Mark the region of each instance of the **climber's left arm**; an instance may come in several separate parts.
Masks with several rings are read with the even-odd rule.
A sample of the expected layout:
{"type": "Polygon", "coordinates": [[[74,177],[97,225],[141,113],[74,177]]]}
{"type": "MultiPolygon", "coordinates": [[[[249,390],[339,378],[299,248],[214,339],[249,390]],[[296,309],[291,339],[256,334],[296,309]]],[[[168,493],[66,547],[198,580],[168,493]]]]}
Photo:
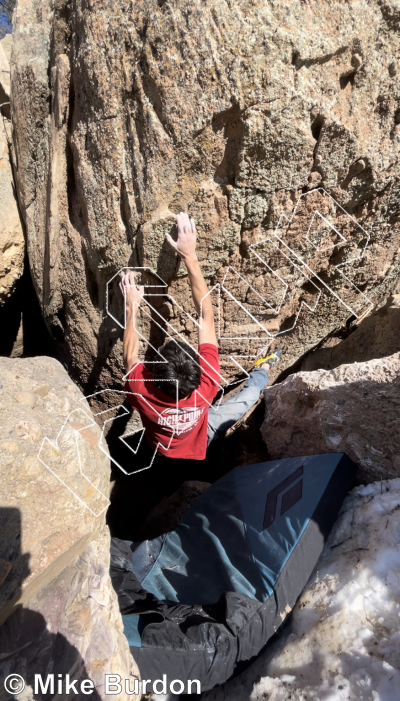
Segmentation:
{"type": "Polygon", "coordinates": [[[192,292],[192,295],[196,310],[200,317],[200,325],[198,335],[199,345],[207,343],[213,345],[218,346],[212,302],[206,282],[202,273],[196,253],[196,230],[194,220],[189,218],[187,213],[182,212],[177,215],[178,234],[177,241],[174,241],[168,233],[166,236],[167,241],[174,249],[185,263],[187,270],[192,292]]]}

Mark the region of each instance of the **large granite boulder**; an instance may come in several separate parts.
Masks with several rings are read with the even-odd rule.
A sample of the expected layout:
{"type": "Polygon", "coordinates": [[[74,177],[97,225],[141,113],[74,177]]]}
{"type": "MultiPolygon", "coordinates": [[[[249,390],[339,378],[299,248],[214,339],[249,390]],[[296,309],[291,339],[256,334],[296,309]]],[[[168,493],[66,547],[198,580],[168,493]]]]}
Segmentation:
{"type": "Polygon", "coordinates": [[[398,429],[400,420],[400,352],[391,356],[362,363],[342,365],[331,371],[319,370],[312,372],[301,372],[290,376],[283,382],[267,389],[265,393],[265,419],[260,429],[272,459],[335,452],[346,452],[359,466],[358,478],[362,481],[370,482],[374,480],[396,477],[400,474],[400,433],[398,429]]]}
{"type": "MultiPolygon", "coordinates": [[[[115,385],[122,376],[121,328],[106,312],[106,284],[123,266],[149,266],[163,279],[176,302],[191,311],[187,274],[163,239],[174,226],[173,214],[187,209],[197,222],[200,257],[209,285],[221,284],[220,323],[222,365],[228,377],[238,370],[228,357],[256,355],[279,334],[285,360],[272,376],[296,362],[323,339],[393,291],[399,272],[398,240],[400,205],[398,172],[400,142],[398,5],[388,0],[322,4],[318,0],[268,3],[251,0],[164,0],[73,3],[68,0],[19,0],[15,16],[12,70],[12,99],[16,170],[34,283],[48,324],[72,373],[87,390],[115,385]]],[[[196,328],[175,304],[162,304],[162,315],[187,337],[195,339],[196,328]]],[[[109,303],[119,295],[116,277],[109,291],[109,303]]],[[[245,357],[240,360],[248,368],[254,360],[245,357]]],[[[114,316],[122,322],[122,304],[114,316]]]]}
{"type": "Polygon", "coordinates": [[[334,701],[364,701],[397,699],[400,687],[398,632],[400,583],[400,555],[398,547],[398,536],[400,528],[400,479],[395,479],[376,483],[354,489],[347,498],[310,581],[296,604],[285,628],[254,664],[236,679],[202,696],[205,701],[303,701],[328,699],[334,701]]]}
{"type": "MultiPolygon", "coordinates": [[[[116,674],[131,681],[131,689],[138,674],[125,637],[117,600],[108,574],[110,538],[105,522],[105,510],[108,504],[109,476],[109,460],[99,448],[100,429],[92,418],[87,404],[58,361],[47,357],[38,357],[33,359],[16,359],[0,358],[0,461],[2,477],[0,487],[0,650],[0,679],[16,672],[24,677],[27,689],[17,697],[24,701],[31,699],[34,674],[70,674],[71,679],[91,679],[96,688],[91,698],[105,699],[105,673],[116,674]]],[[[112,698],[139,699],[138,693],[129,697],[124,693],[112,698]]],[[[60,698],[69,698],[64,688],[60,698]]]]}
{"type": "Polygon", "coordinates": [[[10,153],[12,137],[11,124],[9,120],[11,107],[7,104],[10,100],[10,65],[3,45],[4,39],[0,44],[0,102],[3,106],[0,110],[0,210],[1,214],[0,229],[0,306],[14,292],[16,284],[23,272],[25,245],[24,237],[18,207],[10,159],[10,153]]]}

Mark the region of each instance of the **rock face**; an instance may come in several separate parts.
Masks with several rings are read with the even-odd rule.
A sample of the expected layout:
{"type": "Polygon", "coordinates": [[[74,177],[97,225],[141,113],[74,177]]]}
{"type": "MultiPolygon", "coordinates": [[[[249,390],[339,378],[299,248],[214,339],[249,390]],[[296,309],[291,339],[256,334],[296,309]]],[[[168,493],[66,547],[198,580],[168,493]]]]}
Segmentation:
{"type": "Polygon", "coordinates": [[[9,119],[10,111],[9,105],[5,104],[10,101],[10,68],[8,54],[5,49],[9,48],[4,44],[2,39],[0,42],[0,103],[2,106],[1,110],[2,114],[7,114],[9,119]]]}
{"type": "Polygon", "coordinates": [[[400,295],[394,295],[381,307],[375,310],[361,321],[343,341],[339,335],[326,340],[322,347],[309,354],[301,366],[301,370],[308,371],[319,369],[333,369],[342,364],[354,362],[364,362],[376,358],[389,356],[400,351],[400,295]]]}
{"type": "Polygon", "coordinates": [[[398,549],[398,534],[400,527],[400,480],[396,479],[357,488],[352,491],[343,505],[342,512],[329,538],[322,556],[313,575],[295,607],[289,623],[279,637],[251,667],[236,679],[211,692],[204,694],[204,701],[285,701],[290,698],[300,701],[311,699],[331,699],[337,701],[397,698],[400,685],[398,634],[400,579],[400,557],[398,549]]]}
{"type": "Polygon", "coordinates": [[[10,33],[11,34],[7,34],[4,38],[0,40],[0,43],[3,49],[7,59],[10,64],[11,59],[12,41],[12,34],[10,33]]]}
{"type": "Polygon", "coordinates": [[[10,159],[11,138],[10,107],[4,103],[10,102],[10,65],[3,47],[4,39],[0,44],[0,104],[4,105],[0,110],[0,210],[1,214],[0,231],[0,306],[13,293],[18,279],[22,276],[25,250],[25,243],[16,198],[10,159]]]}
{"type": "Polygon", "coordinates": [[[333,452],[346,452],[359,466],[358,479],[369,482],[398,476],[400,469],[400,435],[398,429],[400,418],[400,353],[388,357],[367,362],[343,365],[332,371],[303,372],[290,376],[282,383],[269,388],[265,393],[266,411],[261,431],[272,459],[333,452]]]}
{"type": "MultiPolygon", "coordinates": [[[[0,675],[2,679],[14,672],[24,676],[28,688],[18,697],[24,701],[32,698],[33,674],[70,674],[72,679],[90,679],[95,683],[95,699],[108,698],[104,693],[104,674],[117,673],[130,680],[132,689],[137,672],[124,634],[116,597],[108,576],[110,537],[104,519],[109,483],[109,461],[98,446],[100,430],[90,416],[87,405],[80,402],[82,395],[57,360],[43,357],[32,359],[0,359],[1,386],[0,391],[0,458],[1,468],[0,527],[2,535],[0,547],[0,675]]],[[[60,698],[70,698],[63,693],[60,698]]]]}
{"type": "MultiPolygon", "coordinates": [[[[15,18],[12,72],[12,95],[16,169],[33,278],[47,321],[73,374],[88,391],[118,383],[122,374],[120,328],[106,313],[106,282],[123,266],[149,266],[162,277],[175,301],[192,310],[185,269],[164,242],[164,234],[173,228],[173,214],[187,209],[197,222],[200,257],[209,285],[222,284],[220,326],[222,365],[229,377],[236,371],[229,355],[256,355],[279,334],[287,368],[332,332],[393,291],[399,271],[399,106],[397,5],[387,0],[323,6],[317,0],[267,3],[250,0],[141,1],[131,3],[103,0],[78,5],[70,0],[19,0],[15,18]]],[[[195,339],[195,327],[174,304],[163,304],[162,312],[186,338],[195,339]]],[[[108,297],[123,320],[116,277],[108,297]]],[[[253,359],[240,360],[248,368],[253,359]]]]}

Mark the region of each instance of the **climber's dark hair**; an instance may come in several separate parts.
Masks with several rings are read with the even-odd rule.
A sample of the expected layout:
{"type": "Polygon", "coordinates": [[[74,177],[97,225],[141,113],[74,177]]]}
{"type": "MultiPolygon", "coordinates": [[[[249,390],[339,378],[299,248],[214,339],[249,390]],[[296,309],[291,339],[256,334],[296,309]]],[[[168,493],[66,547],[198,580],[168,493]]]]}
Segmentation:
{"type": "Polygon", "coordinates": [[[153,372],[156,382],[156,387],[169,396],[176,398],[177,383],[170,380],[178,380],[178,398],[181,399],[187,396],[199,387],[201,379],[201,370],[198,364],[198,357],[196,352],[187,344],[183,342],[168,341],[158,350],[167,362],[165,363],[160,362],[153,365],[153,372]]]}

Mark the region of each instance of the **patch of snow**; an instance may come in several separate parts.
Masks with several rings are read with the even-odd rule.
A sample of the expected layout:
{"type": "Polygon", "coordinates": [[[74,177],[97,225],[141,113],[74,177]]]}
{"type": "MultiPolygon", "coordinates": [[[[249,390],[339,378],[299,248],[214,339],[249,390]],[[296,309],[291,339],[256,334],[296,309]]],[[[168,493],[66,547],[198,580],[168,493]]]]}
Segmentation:
{"type": "Polygon", "coordinates": [[[347,497],[315,570],[293,611],[292,615],[278,637],[248,669],[235,679],[201,696],[204,701],[338,701],[400,701],[400,479],[394,479],[355,488],[347,497]]]}

